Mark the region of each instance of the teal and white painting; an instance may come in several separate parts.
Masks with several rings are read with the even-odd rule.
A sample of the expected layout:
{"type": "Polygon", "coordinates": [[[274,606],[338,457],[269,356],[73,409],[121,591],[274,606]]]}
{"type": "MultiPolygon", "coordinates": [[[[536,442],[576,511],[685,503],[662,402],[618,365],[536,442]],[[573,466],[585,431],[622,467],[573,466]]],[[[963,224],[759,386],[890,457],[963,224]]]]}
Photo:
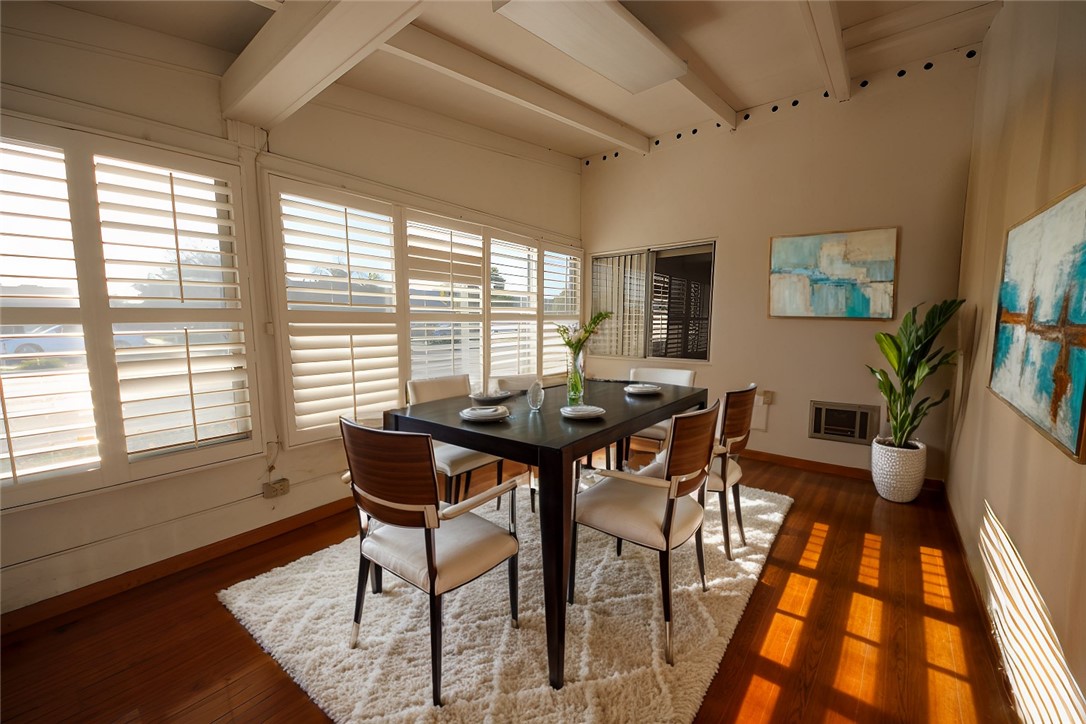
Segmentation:
{"type": "Polygon", "coordinates": [[[770,303],[770,316],[785,317],[817,317],[863,319],[892,319],[894,315],[894,293],[897,241],[896,227],[801,236],[780,236],[771,238],[770,303]]]}
{"type": "Polygon", "coordinates": [[[1083,462],[1083,409],[1086,398],[1086,186],[1080,186],[1008,232],[995,328],[991,389],[1071,456],[1083,462]]]}

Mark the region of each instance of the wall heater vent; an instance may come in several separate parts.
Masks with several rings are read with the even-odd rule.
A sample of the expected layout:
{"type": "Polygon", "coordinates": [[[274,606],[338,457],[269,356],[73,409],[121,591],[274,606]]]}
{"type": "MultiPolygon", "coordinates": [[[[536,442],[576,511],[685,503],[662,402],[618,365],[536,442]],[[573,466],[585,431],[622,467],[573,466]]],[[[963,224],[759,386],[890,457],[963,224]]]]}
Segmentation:
{"type": "Polygon", "coordinates": [[[809,437],[861,444],[868,444],[878,433],[881,408],[877,406],[820,401],[810,401],[809,437]]]}

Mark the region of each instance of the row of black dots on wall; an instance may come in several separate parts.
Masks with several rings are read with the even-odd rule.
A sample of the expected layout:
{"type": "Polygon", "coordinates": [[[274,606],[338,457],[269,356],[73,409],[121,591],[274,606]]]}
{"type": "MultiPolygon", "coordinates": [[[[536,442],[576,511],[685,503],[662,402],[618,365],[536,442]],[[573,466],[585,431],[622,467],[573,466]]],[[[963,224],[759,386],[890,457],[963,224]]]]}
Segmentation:
{"type": "MultiPolygon", "coordinates": [[[[934,62],[928,61],[923,66],[923,70],[928,71],[932,70],[935,66],[934,62]]],[[[770,113],[776,113],[781,110],[781,104],[775,104],[770,107],[770,113]]],[[[965,55],[966,58],[971,59],[977,55],[976,49],[971,49],[965,55]]],[[[865,88],[869,87],[870,83],[869,79],[864,79],[858,84],[860,88],[865,88]]],[[[896,76],[899,78],[903,78],[907,75],[907,71],[902,68],[897,71],[896,76]]],[[[743,120],[748,122],[752,117],[752,112],[747,112],[743,114],[743,120]]],[[[794,99],[790,103],[791,107],[796,107],[800,105],[799,99],[794,99]]],[[[828,89],[822,95],[823,98],[829,98],[830,96],[828,89]]]]}
{"type": "MultiPolygon", "coordinates": [[[[610,154],[602,154],[599,161],[605,161],[609,158],[618,158],[620,152],[616,151],[610,154]]],[[[927,61],[922,67],[924,71],[931,71],[935,66],[934,61],[927,61]]],[[[857,84],[861,89],[869,88],[871,82],[867,79],[863,79],[857,84]]],[[[977,55],[976,49],[971,49],[965,53],[965,58],[972,59],[977,55]]],[[[907,71],[903,68],[896,71],[896,77],[903,78],[907,75],[907,71]]],[[[781,104],[773,104],[769,110],[774,114],[781,110],[781,104]]],[[[790,100],[790,106],[794,108],[799,106],[801,101],[797,98],[790,100]]],[[[742,115],[742,120],[749,121],[752,117],[752,112],[748,111],[742,115]]],[[[698,134],[699,130],[696,126],[689,131],[689,136],[693,137],[698,134]]],[[[675,140],[683,140],[684,132],[680,131],[675,133],[675,140]]],[[[658,148],[661,144],[661,139],[657,138],[653,141],[653,145],[658,148]]],[[[829,91],[824,91],[822,97],[827,100],[830,96],[829,91]]],[[[723,125],[718,121],[714,126],[719,129],[723,125]]],[[[591,158],[584,161],[586,166],[590,166],[591,158]]]]}
{"type": "MultiPolygon", "coordinates": [[[[605,161],[609,158],[615,158],[619,157],[619,152],[617,151],[610,154],[604,154],[600,157],[600,161],[605,161]]],[[[688,131],[690,136],[696,136],[700,130],[697,126],[688,131]]],[[[675,140],[681,140],[685,134],[680,131],[675,133],[675,140]]],[[[661,143],[660,138],[653,141],[653,145],[658,147],[661,143]]],[[[591,159],[586,159],[584,163],[588,167],[591,163],[591,159]]],[[[716,122],[715,127],[719,129],[723,126],[720,122],[716,122]]]]}

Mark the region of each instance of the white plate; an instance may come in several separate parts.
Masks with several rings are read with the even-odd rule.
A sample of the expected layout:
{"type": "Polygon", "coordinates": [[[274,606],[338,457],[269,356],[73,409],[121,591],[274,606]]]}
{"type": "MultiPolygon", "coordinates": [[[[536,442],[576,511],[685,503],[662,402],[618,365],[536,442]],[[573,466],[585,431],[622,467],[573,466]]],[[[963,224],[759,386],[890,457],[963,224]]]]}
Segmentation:
{"type": "Polygon", "coordinates": [[[491,393],[476,393],[469,396],[475,402],[485,405],[493,405],[501,402],[510,397],[513,393],[510,391],[499,391],[491,393]]]}
{"type": "Polygon", "coordinates": [[[658,385],[645,383],[633,383],[623,388],[627,394],[640,395],[645,395],[658,393],[661,389],[658,385]]]}
{"type": "Polygon", "coordinates": [[[509,412],[507,408],[503,406],[493,406],[489,407],[474,407],[461,410],[459,414],[462,419],[470,421],[498,421],[504,419],[509,416],[509,412]]]}
{"type": "Polygon", "coordinates": [[[576,406],[565,406],[560,409],[561,416],[573,419],[588,419],[602,416],[606,411],[604,408],[590,405],[580,405],[576,406]]]}

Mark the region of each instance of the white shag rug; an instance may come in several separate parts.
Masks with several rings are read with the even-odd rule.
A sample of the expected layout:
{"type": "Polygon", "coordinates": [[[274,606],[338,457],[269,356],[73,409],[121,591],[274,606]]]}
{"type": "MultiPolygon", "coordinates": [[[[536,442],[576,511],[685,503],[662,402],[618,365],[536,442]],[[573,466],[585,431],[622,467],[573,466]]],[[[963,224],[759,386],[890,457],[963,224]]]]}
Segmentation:
{"type": "MultiPolygon", "coordinates": [[[[560,691],[549,687],[538,518],[529,511],[527,490],[518,489],[519,578],[519,630],[511,627],[506,564],[444,597],[442,708],[431,705],[428,596],[385,571],[383,594],[366,594],[358,648],[349,649],[358,562],[357,536],[219,592],[220,600],[324,711],[336,722],[629,722],[690,722],[695,716],[758,579],[772,543],[792,502],[789,497],[743,486],[741,491],[747,546],[741,546],[732,517],[734,562],[725,557],[716,494],[710,496],[705,525],[707,592],[701,591],[693,539],[675,551],[672,562],[674,667],[664,661],[664,634],[657,553],[628,543],[618,558],[613,538],[581,526],[578,537],[575,603],[567,607],[566,682],[560,691]]],[[[508,507],[496,512],[491,502],[479,513],[504,526],[508,507]]]]}

